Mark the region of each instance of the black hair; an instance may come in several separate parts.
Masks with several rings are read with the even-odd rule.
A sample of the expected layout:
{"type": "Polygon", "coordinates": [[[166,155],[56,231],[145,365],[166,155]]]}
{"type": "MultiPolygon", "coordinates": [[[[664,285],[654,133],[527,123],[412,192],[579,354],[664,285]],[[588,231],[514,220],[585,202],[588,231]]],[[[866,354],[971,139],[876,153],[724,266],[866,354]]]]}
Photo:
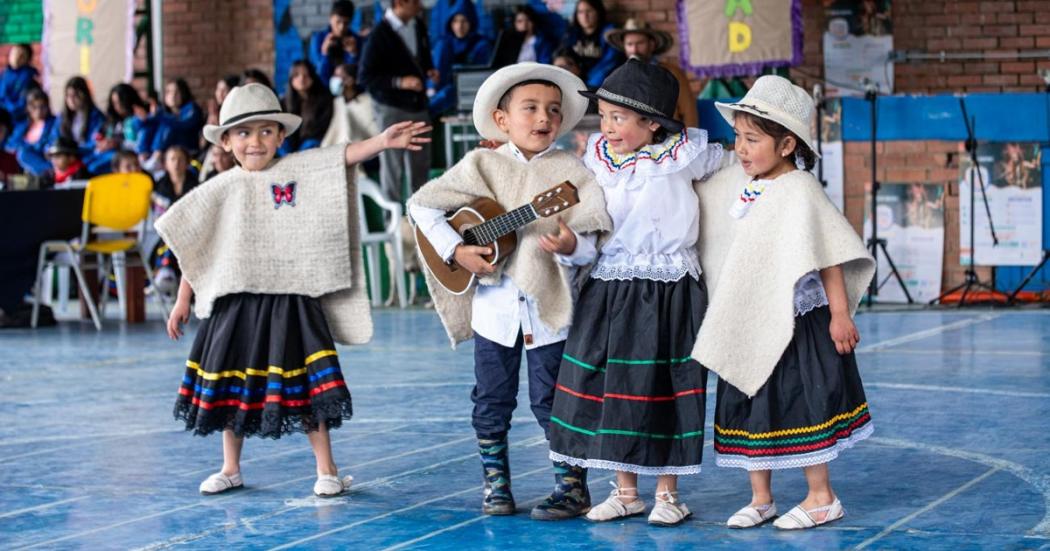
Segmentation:
{"type": "Polygon", "coordinates": [[[222,81],[231,89],[235,87],[240,85],[241,81],[240,75],[234,74],[229,74],[219,79],[222,81]]]}
{"type": "Polygon", "coordinates": [[[134,107],[140,107],[148,111],[148,107],[134,87],[126,83],[118,83],[111,88],[108,98],[106,113],[109,124],[116,124],[132,114],[134,107]],[[113,101],[113,95],[117,95],[117,100],[128,113],[124,115],[120,115],[117,111],[116,106],[113,101]]]}
{"type": "Polygon", "coordinates": [[[26,94],[26,104],[28,104],[37,101],[42,101],[47,107],[47,116],[51,116],[50,98],[41,88],[33,88],[26,94]]]}
{"type": "Polygon", "coordinates": [[[597,28],[599,32],[604,28],[608,21],[607,11],[602,0],[578,0],[577,7],[574,11],[572,18],[571,27],[575,29],[581,34],[583,34],[583,29],[579,24],[576,15],[579,4],[587,4],[597,12],[598,17],[597,28]]]}
{"type": "Polygon", "coordinates": [[[172,151],[177,151],[182,153],[186,159],[188,164],[191,160],[192,162],[192,157],[189,152],[186,148],[180,145],[176,144],[172,144],[164,149],[164,157],[166,158],[167,154],[172,151]]]}
{"type": "Polygon", "coordinates": [[[561,91],[560,87],[548,80],[540,79],[529,79],[516,83],[506,90],[497,103],[497,108],[503,111],[507,110],[514,90],[520,87],[537,84],[555,88],[561,91]]]}
{"type": "Polygon", "coordinates": [[[255,68],[248,68],[243,71],[242,76],[243,80],[252,80],[273,89],[272,80],[262,71],[255,68]]]}
{"type": "Polygon", "coordinates": [[[302,118],[302,122],[296,134],[290,137],[293,148],[297,148],[299,143],[305,139],[322,137],[330,124],[333,112],[333,98],[326,83],[322,83],[312,64],[305,60],[297,60],[292,65],[289,71],[288,91],[285,95],[284,104],[285,111],[298,115],[302,118]],[[303,68],[312,81],[303,98],[292,86],[292,74],[296,68],[303,68]]]}
{"type": "Polygon", "coordinates": [[[523,4],[515,7],[514,10],[515,17],[519,14],[523,14],[533,23],[535,33],[539,34],[541,23],[538,13],[530,6],[523,4]]]}
{"type": "Polygon", "coordinates": [[[189,86],[185,79],[178,77],[176,78],[168,79],[167,84],[174,84],[179,93],[180,97],[182,103],[174,109],[180,109],[184,106],[195,101],[195,99],[189,86]]]}
{"type": "Polygon", "coordinates": [[[29,43],[20,43],[13,46],[14,48],[18,48],[23,50],[26,54],[27,58],[26,62],[28,63],[32,60],[33,54],[32,45],[29,43]]]}
{"type": "Polygon", "coordinates": [[[736,111],[733,117],[742,116],[748,120],[763,133],[773,138],[775,147],[779,147],[788,136],[793,137],[796,143],[795,152],[801,156],[806,170],[812,170],[816,164],[816,156],[810,147],[795,134],[782,125],[774,121],[743,111],[736,111]]]}
{"type": "Polygon", "coordinates": [[[353,18],[355,9],[353,2],[349,0],[337,0],[332,3],[330,14],[348,18],[353,18]]]}
{"type": "Polygon", "coordinates": [[[123,159],[132,159],[138,162],[138,157],[135,152],[125,149],[118,149],[115,153],[111,161],[111,169],[113,172],[117,172],[123,159]]]}
{"type": "Polygon", "coordinates": [[[565,57],[571,59],[582,71],[583,65],[583,59],[570,47],[565,46],[558,49],[552,54],[552,61],[560,57],[565,57]]]}
{"type": "MultiPolygon", "coordinates": [[[[92,98],[86,79],[80,76],[74,76],[68,80],[65,86],[65,90],[73,90],[77,95],[81,96],[83,107],[81,111],[85,118],[94,110],[97,109],[92,98]]],[[[60,134],[73,139],[77,142],[87,140],[88,124],[82,126],[79,138],[73,135],[72,126],[76,113],[69,109],[68,105],[64,100],[62,118],[60,126],[60,134]]]]}

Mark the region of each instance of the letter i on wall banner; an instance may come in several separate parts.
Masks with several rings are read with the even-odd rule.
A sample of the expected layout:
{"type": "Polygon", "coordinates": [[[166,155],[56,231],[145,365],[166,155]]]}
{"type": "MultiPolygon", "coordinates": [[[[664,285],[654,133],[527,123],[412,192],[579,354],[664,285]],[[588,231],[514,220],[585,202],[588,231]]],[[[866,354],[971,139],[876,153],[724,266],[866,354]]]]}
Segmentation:
{"type": "Polygon", "coordinates": [[[682,67],[701,77],[727,77],[755,75],[768,68],[795,66],[801,63],[803,54],[803,28],[801,0],[678,0],[678,32],[682,67]]]}
{"type": "Polygon", "coordinates": [[[135,0],[43,0],[42,63],[44,67],[43,81],[55,110],[64,104],[64,85],[73,76],[84,76],[88,81],[97,105],[105,105],[110,87],[121,82],[130,82],[133,75],[133,62],[135,41],[134,22],[135,0]]]}

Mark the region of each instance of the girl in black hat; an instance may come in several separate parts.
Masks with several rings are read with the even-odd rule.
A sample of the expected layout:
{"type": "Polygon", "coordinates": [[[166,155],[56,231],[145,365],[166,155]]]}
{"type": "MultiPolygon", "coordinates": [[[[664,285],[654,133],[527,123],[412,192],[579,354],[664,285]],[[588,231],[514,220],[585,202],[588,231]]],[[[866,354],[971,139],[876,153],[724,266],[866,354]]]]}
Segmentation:
{"type": "Polygon", "coordinates": [[[586,515],[591,521],[605,521],[641,514],[647,509],[637,492],[637,475],[658,475],[655,503],[648,522],[668,526],[679,524],[692,513],[677,497],[677,475],[699,473],[704,438],[706,370],[689,356],[707,305],[707,295],[694,247],[698,234],[698,203],[691,181],[704,178],[720,166],[723,152],[718,144],[708,144],[706,131],[688,128],[673,118],[679,87],[674,75],[656,65],[630,60],[604,80],[598,91],[580,93],[598,101],[602,132],[590,138],[583,160],[601,184],[615,231],[598,247],[566,231],[544,240],[543,249],[560,254],[582,254],[589,252],[598,259],[580,294],[560,370],[551,420],[551,458],[581,467],[617,470],[617,482],[610,498],[586,515]]]}

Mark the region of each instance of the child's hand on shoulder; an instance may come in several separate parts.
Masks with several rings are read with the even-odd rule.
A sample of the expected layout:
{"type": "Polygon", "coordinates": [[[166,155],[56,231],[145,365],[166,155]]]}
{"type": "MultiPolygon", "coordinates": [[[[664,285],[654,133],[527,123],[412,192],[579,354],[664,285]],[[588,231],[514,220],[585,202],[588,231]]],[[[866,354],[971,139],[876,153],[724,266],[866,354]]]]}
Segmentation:
{"type": "Polygon", "coordinates": [[[558,232],[540,236],[540,246],[544,251],[565,256],[573,254],[576,248],[577,242],[575,235],[571,229],[567,226],[563,220],[559,218],[558,220],[559,228],[558,232]]]}
{"type": "Polygon", "coordinates": [[[403,121],[392,125],[386,128],[382,134],[382,144],[383,148],[388,149],[394,148],[418,151],[422,149],[421,144],[429,143],[432,139],[422,135],[428,133],[432,130],[431,126],[425,122],[417,121],[403,121]]]}
{"type": "Polygon", "coordinates": [[[839,354],[844,355],[854,351],[860,340],[860,335],[852,319],[848,313],[838,314],[833,313],[829,329],[831,337],[839,354]]]}
{"type": "Polygon", "coordinates": [[[488,247],[476,246],[461,244],[455,248],[453,259],[457,264],[475,275],[485,275],[493,273],[495,270],[494,266],[483,257],[492,254],[492,249],[488,247]]]}

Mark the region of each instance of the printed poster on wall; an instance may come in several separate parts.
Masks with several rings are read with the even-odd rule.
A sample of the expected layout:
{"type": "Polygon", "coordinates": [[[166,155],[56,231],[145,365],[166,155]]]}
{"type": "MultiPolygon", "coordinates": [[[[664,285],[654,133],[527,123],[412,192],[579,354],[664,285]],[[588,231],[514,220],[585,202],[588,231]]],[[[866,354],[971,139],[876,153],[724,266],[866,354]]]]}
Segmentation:
{"type": "MultiPolygon", "coordinates": [[[[1042,258],[1042,197],[1041,150],[1038,143],[989,143],[980,145],[977,153],[980,175],[983,179],[992,223],[999,241],[998,246],[993,243],[988,216],[982,198],[979,181],[975,181],[974,243],[976,264],[982,266],[1030,266],[1038,264],[1042,258]]],[[[970,175],[972,171],[970,159],[967,155],[962,160],[959,186],[960,206],[960,263],[968,266],[971,262],[970,235],[971,214],[970,207],[970,175]]]]}
{"type": "Polygon", "coordinates": [[[682,67],[701,77],[724,77],[756,75],[768,68],[793,66],[801,63],[803,46],[801,0],[678,0],[677,6],[679,27],[678,39],[682,67]]]}
{"type": "Polygon", "coordinates": [[[893,48],[893,30],[891,14],[891,0],[833,0],[825,10],[826,27],[824,32],[823,47],[825,62],[825,75],[828,96],[864,96],[867,81],[875,84],[880,95],[893,93],[893,64],[888,61],[888,57],[893,48]]]}
{"type": "MultiPolygon", "coordinates": [[[[824,185],[825,192],[841,213],[845,212],[843,152],[843,147],[841,127],[841,101],[837,98],[825,100],[822,112],[820,133],[821,137],[820,152],[821,157],[817,162],[812,172],[824,185]]],[[[816,129],[814,124],[814,135],[816,135],[816,129]]]]}
{"type": "MultiPolygon", "coordinates": [[[[886,240],[886,248],[899,272],[913,300],[919,303],[927,302],[938,297],[940,293],[944,258],[944,185],[912,183],[908,184],[885,184],[880,187],[878,198],[878,237],[886,240]]],[[[896,278],[892,276],[888,260],[880,248],[878,252],[877,278],[880,288],[876,298],[878,302],[905,303],[907,299],[896,278]]],[[[870,199],[869,193],[865,210],[864,236],[867,240],[871,236],[870,199]]]]}
{"type": "Polygon", "coordinates": [[[42,35],[43,86],[48,90],[52,107],[64,105],[64,85],[73,76],[84,76],[88,81],[97,105],[107,105],[110,87],[122,82],[130,82],[133,76],[134,48],[135,44],[134,15],[136,4],[135,0],[101,1],[72,1],[44,0],[43,5],[44,21],[42,35]]]}

